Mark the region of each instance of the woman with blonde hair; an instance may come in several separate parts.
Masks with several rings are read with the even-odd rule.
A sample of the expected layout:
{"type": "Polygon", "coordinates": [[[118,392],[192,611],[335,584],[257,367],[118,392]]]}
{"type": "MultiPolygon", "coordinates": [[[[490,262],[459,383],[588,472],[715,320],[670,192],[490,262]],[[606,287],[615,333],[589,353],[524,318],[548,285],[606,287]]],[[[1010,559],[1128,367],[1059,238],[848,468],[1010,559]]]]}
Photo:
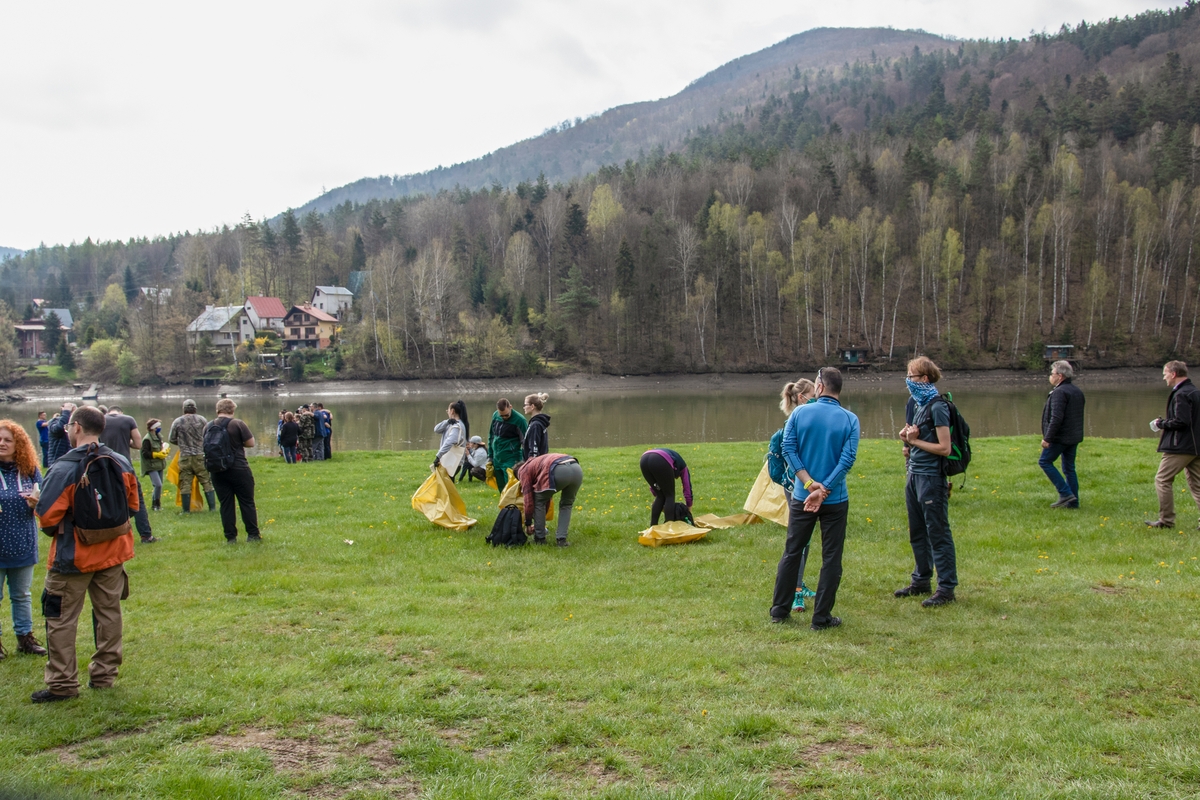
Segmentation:
{"type": "MultiPolygon", "coordinates": [[[[782,442],[784,429],[780,428],[770,438],[767,457],[768,471],[773,481],[783,487],[789,497],[793,495],[795,474],[782,455],[782,442]]],[[[789,417],[794,410],[813,401],[816,395],[816,387],[813,381],[803,378],[786,384],[781,392],[780,410],[789,417]]],[[[799,613],[806,611],[804,602],[805,598],[814,597],[815,593],[804,584],[803,577],[809,552],[807,545],[801,553],[798,583],[792,607],[792,612],[799,613]]]]}
{"type": "Polygon", "coordinates": [[[525,398],[524,405],[525,414],[528,419],[528,426],[523,441],[523,460],[527,461],[549,452],[548,434],[547,432],[551,419],[549,415],[543,413],[544,406],[550,397],[545,393],[535,393],[529,395],[525,398]]]}
{"type": "MultiPolygon", "coordinates": [[[[33,443],[21,425],[9,419],[2,419],[0,423],[0,600],[7,582],[12,612],[13,627],[20,653],[44,656],[48,653],[37,641],[32,630],[32,607],[30,587],[38,557],[37,526],[32,512],[40,494],[41,476],[33,443]]],[[[8,656],[0,639],[0,660],[8,656]]]]}

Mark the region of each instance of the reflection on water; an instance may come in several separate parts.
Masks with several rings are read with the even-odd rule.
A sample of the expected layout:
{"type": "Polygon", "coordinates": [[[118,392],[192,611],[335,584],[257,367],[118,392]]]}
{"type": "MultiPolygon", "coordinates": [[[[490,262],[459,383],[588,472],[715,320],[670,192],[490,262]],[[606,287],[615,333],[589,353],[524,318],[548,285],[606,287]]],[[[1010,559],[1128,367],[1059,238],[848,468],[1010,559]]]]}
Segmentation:
{"type": "MultiPolygon", "coordinates": [[[[551,415],[550,443],[557,450],[585,447],[756,440],[765,442],[784,420],[776,394],[726,392],[693,394],[584,392],[553,396],[545,411],[551,415]]],[[[336,450],[435,450],[434,425],[445,417],[445,407],[456,397],[386,397],[378,394],[326,398],[335,420],[333,445],[336,450]]],[[[971,427],[972,437],[1039,434],[1046,389],[954,388],[952,381],[945,383],[971,427]]],[[[1086,432],[1091,437],[1134,438],[1153,436],[1147,422],[1165,411],[1166,391],[1090,388],[1081,384],[1087,399],[1086,432]]],[[[892,438],[903,424],[906,393],[901,390],[853,386],[842,400],[860,418],[864,438],[892,438]]],[[[238,397],[238,416],[246,420],[259,441],[258,454],[273,453],[275,423],[283,402],[279,397],[238,397]]],[[[171,421],[181,413],[178,400],[121,400],[122,408],[137,419],[144,433],[147,418],[162,418],[165,435],[171,421]]],[[[465,395],[473,433],[486,438],[495,398],[490,395],[465,395]]],[[[20,421],[33,436],[37,409],[52,413],[60,404],[31,402],[6,405],[0,413],[20,421]]],[[[202,412],[211,419],[216,397],[196,396],[202,412]]],[[[302,401],[294,396],[285,399],[290,408],[302,401]]]]}

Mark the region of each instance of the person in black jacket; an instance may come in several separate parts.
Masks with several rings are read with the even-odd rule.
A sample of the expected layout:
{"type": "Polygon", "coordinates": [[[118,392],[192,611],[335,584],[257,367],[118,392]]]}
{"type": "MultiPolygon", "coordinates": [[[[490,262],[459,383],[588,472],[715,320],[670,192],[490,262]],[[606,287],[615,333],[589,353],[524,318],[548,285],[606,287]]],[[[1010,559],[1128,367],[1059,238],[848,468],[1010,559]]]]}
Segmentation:
{"type": "Polygon", "coordinates": [[[1077,447],[1084,437],[1084,393],[1072,383],[1074,371],[1069,361],[1061,360],[1052,364],[1049,380],[1053,387],[1043,408],[1041,452],[1038,463],[1058,492],[1059,499],[1051,504],[1051,508],[1079,508],[1079,488],[1075,465],[1077,447]],[[1061,457],[1062,474],[1053,463],[1061,457]]]}
{"type": "Polygon", "coordinates": [[[1175,523],[1173,482],[1176,475],[1185,470],[1189,490],[1200,509],[1200,443],[1196,434],[1200,426],[1200,393],[1187,376],[1187,365],[1181,361],[1171,361],[1163,366],[1163,379],[1171,389],[1167,405],[1167,416],[1157,418],[1150,423],[1151,430],[1161,432],[1158,450],[1162,457],[1155,481],[1160,507],[1158,520],[1145,522],[1150,528],[1172,528],[1175,523]]]}
{"type": "Polygon", "coordinates": [[[523,452],[523,460],[527,461],[531,459],[549,453],[548,436],[548,429],[551,419],[549,415],[543,413],[544,406],[549,398],[548,394],[542,393],[530,394],[525,398],[524,407],[525,415],[528,419],[528,426],[524,436],[522,448],[523,452]]]}

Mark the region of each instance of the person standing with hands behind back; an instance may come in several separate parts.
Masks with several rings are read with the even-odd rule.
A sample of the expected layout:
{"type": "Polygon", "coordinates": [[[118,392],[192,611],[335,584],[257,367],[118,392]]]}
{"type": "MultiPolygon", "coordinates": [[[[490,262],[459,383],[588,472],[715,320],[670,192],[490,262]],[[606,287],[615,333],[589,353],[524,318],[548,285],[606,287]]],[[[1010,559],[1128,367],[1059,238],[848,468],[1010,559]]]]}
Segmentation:
{"type": "Polygon", "coordinates": [[[907,459],[906,501],[910,538],[915,564],[909,585],[894,592],[895,597],[910,597],[931,593],[934,568],[937,574],[938,584],[937,592],[922,602],[924,607],[935,607],[954,602],[957,583],[955,548],[948,519],[949,484],[944,467],[944,459],[951,453],[950,414],[949,406],[940,396],[935,384],[942,377],[939,368],[928,357],[922,356],[908,362],[906,385],[915,404],[913,421],[901,429],[899,436],[905,444],[904,452],[907,459]]]}
{"type": "Polygon", "coordinates": [[[784,551],[778,566],[771,610],[772,622],[784,623],[793,609],[801,560],[819,520],[821,527],[823,560],[814,605],[811,629],[822,630],[839,626],[843,620],[831,614],[842,575],[842,559],[848,515],[849,497],[845,477],[856,461],[860,430],[858,417],[841,407],[839,398],[842,385],[841,372],[834,368],[824,368],[818,372],[816,382],[816,401],[795,409],[784,427],[783,456],[795,474],[795,489],[789,500],[789,523],[784,551]]]}
{"type": "Polygon", "coordinates": [[[1185,472],[1188,489],[1200,508],[1200,438],[1196,435],[1200,426],[1200,392],[1188,377],[1188,367],[1183,361],[1171,361],[1163,366],[1162,378],[1171,390],[1168,401],[1166,417],[1158,417],[1150,423],[1151,430],[1161,432],[1158,451],[1162,456],[1155,480],[1159,504],[1159,515],[1157,520],[1145,522],[1150,528],[1173,528],[1176,521],[1173,492],[1173,481],[1180,472],[1185,472]]]}

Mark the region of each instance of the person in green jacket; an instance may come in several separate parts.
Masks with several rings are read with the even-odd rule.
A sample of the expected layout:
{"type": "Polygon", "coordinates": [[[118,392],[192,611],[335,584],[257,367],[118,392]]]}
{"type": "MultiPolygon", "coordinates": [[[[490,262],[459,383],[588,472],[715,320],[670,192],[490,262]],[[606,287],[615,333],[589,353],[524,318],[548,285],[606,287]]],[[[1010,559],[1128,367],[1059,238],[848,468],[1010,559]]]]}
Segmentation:
{"type": "Polygon", "coordinates": [[[493,415],[488,440],[489,461],[492,465],[498,489],[503,492],[507,482],[506,470],[513,467],[522,460],[522,443],[528,426],[526,418],[514,409],[508,399],[502,398],[497,401],[497,410],[493,415]]]}
{"type": "Polygon", "coordinates": [[[166,467],[165,454],[169,447],[163,441],[161,433],[161,421],[152,417],[147,423],[147,435],[142,438],[141,451],[141,464],[143,475],[150,475],[153,487],[152,510],[161,511],[161,498],[163,482],[163,472],[166,467]]]}

